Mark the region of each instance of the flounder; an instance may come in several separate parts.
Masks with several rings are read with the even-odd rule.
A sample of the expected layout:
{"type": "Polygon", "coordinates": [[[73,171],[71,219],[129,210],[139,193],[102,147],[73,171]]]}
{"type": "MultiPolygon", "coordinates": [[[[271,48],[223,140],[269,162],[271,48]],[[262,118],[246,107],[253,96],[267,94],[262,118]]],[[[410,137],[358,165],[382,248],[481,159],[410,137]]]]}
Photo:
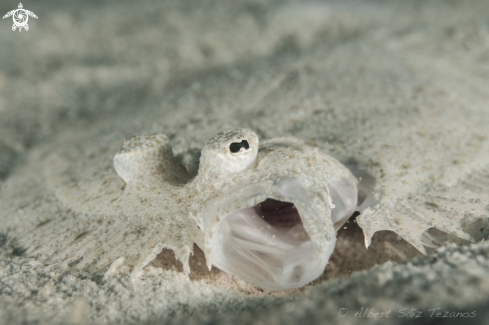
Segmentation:
{"type": "MultiPolygon", "coordinates": [[[[134,276],[164,248],[172,249],[183,265],[186,273],[190,272],[188,260],[195,242],[204,252],[209,269],[213,266],[266,289],[281,290],[303,286],[322,274],[335,245],[335,232],[353,213],[357,205],[357,180],[346,167],[332,157],[293,138],[278,138],[263,142],[260,146],[257,134],[245,128],[218,133],[207,142],[202,151],[197,175],[193,177],[186,168],[175,159],[168,137],[163,134],[136,136],[124,142],[122,148],[113,159],[115,172],[106,167],[101,170],[90,168],[94,154],[80,162],[79,156],[64,150],[51,154],[46,160],[44,167],[58,199],[71,207],[70,212],[60,220],[50,218],[20,229],[10,224],[10,231],[28,253],[48,263],[61,263],[72,268],[86,269],[91,272],[104,271],[108,277],[124,265],[131,266],[134,276]]],[[[107,167],[110,161],[107,155],[103,156],[107,167]]]]}

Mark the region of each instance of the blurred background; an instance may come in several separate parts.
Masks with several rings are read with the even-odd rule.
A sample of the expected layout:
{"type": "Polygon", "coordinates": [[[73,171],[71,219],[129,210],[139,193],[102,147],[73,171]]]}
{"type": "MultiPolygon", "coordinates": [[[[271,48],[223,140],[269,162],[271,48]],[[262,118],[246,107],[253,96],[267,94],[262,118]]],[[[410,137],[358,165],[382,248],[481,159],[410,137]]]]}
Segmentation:
{"type": "MultiPolygon", "coordinates": [[[[164,126],[175,132],[194,120],[210,106],[219,106],[220,116],[225,115],[227,123],[240,120],[246,108],[231,109],[218,98],[228,95],[231,88],[239,90],[266,77],[285,93],[303,82],[299,79],[306,70],[301,62],[308,52],[309,61],[320,59],[327,63],[331,81],[326,87],[315,85],[317,92],[329,95],[337,89],[337,95],[348,94],[348,89],[339,89],[347,67],[351,70],[351,79],[360,79],[356,92],[361,91],[363,81],[368,82],[357,61],[372,60],[372,64],[385,63],[385,50],[432,56],[431,60],[443,59],[445,65],[469,66],[474,73],[488,77],[488,33],[487,2],[474,0],[469,6],[456,1],[279,1],[269,0],[205,1],[53,1],[24,1],[24,8],[33,11],[40,19],[29,18],[29,32],[11,32],[12,17],[0,21],[0,179],[4,179],[22,154],[31,147],[64,129],[102,120],[109,125],[118,119],[139,117],[140,123],[149,123],[151,111],[192,110],[184,119],[164,126]],[[211,84],[224,89],[220,92],[214,91],[212,100],[202,95],[198,107],[184,102],[198,99],[189,95],[190,91],[203,93],[211,84]],[[279,81],[284,69],[278,66],[287,60],[287,81],[279,81]]],[[[267,110],[261,98],[248,98],[246,105],[256,113],[267,110]]],[[[0,3],[0,11],[3,15],[18,6],[18,1],[5,0],[0,3]]],[[[393,70],[391,79],[398,79],[400,73],[393,70]]],[[[335,99],[322,100],[324,106],[335,99]]],[[[288,107],[280,107],[288,114],[288,107]]]]}

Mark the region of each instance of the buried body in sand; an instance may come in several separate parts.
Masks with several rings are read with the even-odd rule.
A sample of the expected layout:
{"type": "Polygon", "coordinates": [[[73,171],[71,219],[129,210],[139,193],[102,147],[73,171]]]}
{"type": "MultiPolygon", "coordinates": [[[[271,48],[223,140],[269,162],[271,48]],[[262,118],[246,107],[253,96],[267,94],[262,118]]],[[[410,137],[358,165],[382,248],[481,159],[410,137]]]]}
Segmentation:
{"type": "Polygon", "coordinates": [[[215,267],[261,288],[276,291],[300,288],[321,276],[335,247],[336,233],[347,221],[356,209],[364,211],[355,220],[363,229],[367,248],[374,232],[391,229],[425,254],[423,244],[434,247],[439,239],[425,231],[433,227],[466,240],[474,239],[461,228],[465,214],[446,215],[432,208],[443,204],[445,210],[464,204],[474,195],[470,191],[460,191],[465,197],[438,197],[433,194],[433,200],[416,206],[403,203],[394,207],[399,213],[392,219],[370,188],[363,186],[359,196],[358,181],[348,168],[332,157],[294,138],[276,138],[260,143],[256,133],[244,128],[220,132],[208,141],[201,152],[198,166],[184,166],[175,159],[168,137],[162,134],[136,136],[124,141],[122,148],[113,159],[115,171],[106,173],[101,177],[82,179],[72,173],[79,173],[78,164],[90,166],[91,162],[70,161],[70,153],[61,150],[46,159],[45,171],[55,184],[57,198],[71,208],[61,219],[31,220],[20,217],[15,220],[33,227],[6,226],[18,245],[26,249],[25,255],[35,257],[47,264],[53,264],[69,269],[104,274],[105,279],[123,271],[130,271],[133,279],[166,248],[172,250],[186,274],[190,274],[189,259],[195,244],[204,252],[207,268],[215,267]],[[189,170],[198,170],[196,175],[190,175],[189,170]],[[124,183],[115,176],[116,171],[124,183]]]}
{"type": "MultiPolygon", "coordinates": [[[[15,143],[0,155],[0,167],[18,146],[22,160],[6,172],[0,193],[0,226],[2,233],[0,318],[38,320],[51,324],[72,321],[80,312],[88,323],[124,323],[173,318],[177,313],[242,318],[241,311],[293,321],[307,312],[337,321],[338,308],[395,306],[401,309],[412,303],[432,309],[443,303],[475,304],[487,298],[487,245],[479,242],[487,237],[489,142],[487,132],[489,121],[487,81],[483,75],[488,31],[475,11],[421,3],[412,8],[402,2],[380,6],[368,1],[367,8],[329,4],[311,4],[277,7],[252,7],[248,12],[267,12],[253,20],[244,13],[227,9],[224,23],[238,28],[211,27],[204,32],[225,43],[193,43],[205,39],[200,24],[186,34],[195,18],[192,11],[179,12],[178,19],[149,19],[137,9],[116,17],[142,34],[132,53],[101,46],[94,49],[92,39],[72,38],[79,26],[54,8],[50,17],[44,14],[43,24],[52,24],[52,35],[62,39],[68,53],[52,55],[63,62],[38,88],[23,78],[0,76],[2,91],[0,140],[15,143]],[[433,249],[446,240],[473,244],[433,249]],[[168,47],[152,52],[146,45],[168,47]],[[69,118],[88,117],[75,125],[69,118]],[[125,58],[113,62],[93,58],[125,58]],[[344,220],[356,209],[356,219],[344,220]],[[181,28],[177,38],[168,37],[181,28]],[[158,23],[149,27],[140,21],[158,23]],[[203,47],[208,56],[198,55],[203,47]]],[[[34,52],[48,63],[51,53],[35,50],[45,38],[35,36],[23,51],[14,51],[17,37],[1,50],[17,54],[11,61],[27,69],[30,61],[16,57],[34,52]]],[[[96,37],[105,28],[104,19],[120,7],[96,8],[83,16],[96,37]]],[[[147,13],[167,14],[179,10],[152,4],[147,13]]],[[[209,24],[222,21],[205,17],[209,24]]]]}

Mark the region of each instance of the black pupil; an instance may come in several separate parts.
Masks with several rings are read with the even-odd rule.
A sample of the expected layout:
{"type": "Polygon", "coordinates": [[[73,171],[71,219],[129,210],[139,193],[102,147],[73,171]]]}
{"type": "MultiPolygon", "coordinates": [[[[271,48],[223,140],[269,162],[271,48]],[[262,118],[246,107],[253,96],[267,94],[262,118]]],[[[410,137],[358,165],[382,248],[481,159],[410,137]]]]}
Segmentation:
{"type": "Polygon", "coordinates": [[[229,147],[231,152],[234,153],[235,153],[239,152],[241,148],[249,149],[249,145],[247,141],[245,140],[243,140],[239,143],[231,143],[229,147]]]}

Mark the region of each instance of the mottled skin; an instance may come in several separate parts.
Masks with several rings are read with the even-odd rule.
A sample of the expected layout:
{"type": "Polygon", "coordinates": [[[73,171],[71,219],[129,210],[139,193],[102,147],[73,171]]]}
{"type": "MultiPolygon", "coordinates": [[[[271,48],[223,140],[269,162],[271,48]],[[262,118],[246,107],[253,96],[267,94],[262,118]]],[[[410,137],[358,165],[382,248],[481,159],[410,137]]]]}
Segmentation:
{"type": "MultiPolygon", "coordinates": [[[[328,179],[334,178],[353,177],[349,171],[333,158],[305,145],[294,139],[276,139],[264,144],[260,150],[258,137],[251,130],[236,129],[218,133],[207,142],[202,151],[198,174],[194,179],[184,185],[187,173],[174,159],[169,143],[163,135],[136,137],[126,141],[122,149],[114,158],[116,169],[127,184],[125,191],[126,195],[149,196],[156,192],[172,204],[170,218],[181,221],[180,235],[188,240],[171,240],[160,244],[174,250],[178,259],[184,264],[184,270],[189,273],[188,258],[194,242],[208,254],[211,249],[208,243],[214,227],[221,218],[233,211],[256,204],[268,198],[286,199],[275,195],[270,191],[274,181],[301,176],[310,182],[304,187],[314,202],[314,213],[301,202],[287,199],[295,204],[301,213],[304,224],[318,251],[334,248],[335,234],[330,216],[331,202],[327,186],[328,179]],[[245,201],[240,198],[233,199],[233,195],[253,186],[260,188],[262,194],[245,201]],[[249,145],[249,149],[242,148],[236,153],[230,152],[230,144],[241,143],[244,139],[249,145]],[[326,242],[332,242],[332,246],[326,249],[326,242]]],[[[136,204],[127,202],[131,207],[136,204]]],[[[212,267],[209,259],[208,266],[212,267]]]]}
{"type": "MultiPolygon", "coordinates": [[[[193,177],[175,160],[168,138],[163,134],[134,137],[124,142],[121,150],[115,155],[112,166],[110,152],[114,146],[112,139],[88,150],[72,147],[42,158],[42,172],[48,183],[41,184],[56,195],[41,206],[32,207],[32,211],[3,211],[13,217],[4,219],[12,237],[27,249],[27,254],[36,256],[48,263],[61,263],[71,268],[84,269],[91,272],[106,272],[107,277],[124,267],[129,267],[135,276],[164,248],[172,249],[183,265],[186,273],[190,272],[188,261],[195,242],[208,256],[212,248],[207,244],[216,224],[230,212],[254,205],[268,198],[295,203],[305,228],[317,250],[330,255],[336,240],[331,211],[333,205],[327,185],[328,181],[344,178],[356,182],[349,170],[333,158],[292,138],[271,139],[259,145],[258,137],[251,130],[236,129],[219,133],[209,140],[202,150],[197,176],[193,177]],[[273,187],[279,180],[297,178],[302,192],[311,202],[307,204],[298,199],[284,197],[274,192],[273,187]],[[239,148],[238,152],[230,152],[230,143],[240,143],[247,140],[248,148],[239,148]]],[[[12,190],[10,200],[13,206],[21,207],[34,198],[21,197],[12,190]]],[[[25,174],[25,186],[34,186],[35,178],[25,174]]]]}
{"type": "MultiPolygon", "coordinates": [[[[68,268],[105,273],[107,277],[121,269],[132,270],[134,277],[165,248],[172,249],[183,265],[186,273],[190,272],[188,260],[195,243],[205,252],[209,268],[212,249],[209,241],[218,222],[230,212],[254,205],[268,198],[292,202],[297,207],[306,230],[317,250],[328,254],[334,246],[336,225],[330,217],[333,205],[327,183],[339,179],[354,179],[349,170],[332,157],[293,138],[278,138],[259,143],[255,134],[248,130],[237,129],[219,133],[208,141],[202,151],[196,176],[197,166],[187,162],[184,168],[174,157],[168,138],[163,134],[135,137],[125,141],[119,153],[114,157],[120,143],[116,137],[99,138],[90,145],[79,145],[60,148],[54,151],[41,149],[33,156],[38,162],[38,169],[20,165],[11,181],[4,183],[9,190],[1,193],[0,230],[26,250],[27,255],[34,256],[48,264],[60,264],[68,268]],[[275,183],[290,178],[298,179],[302,193],[310,199],[310,204],[305,204],[296,198],[283,197],[274,190],[275,183]],[[241,143],[246,138],[250,148],[241,148],[239,152],[231,153],[229,147],[230,143],[241,143]]],[[[422,238],[426,230],[433,227],[468,240],[482,238],[487,220],[487,173],[473,173],[451,188],[433,186],[423,197],[408,196],[399,204],[373,200],[357,219],[359,225],[364,230],[367,247],[374,232],[384,229],[394,231],[424,253],[422,238]]]]}

